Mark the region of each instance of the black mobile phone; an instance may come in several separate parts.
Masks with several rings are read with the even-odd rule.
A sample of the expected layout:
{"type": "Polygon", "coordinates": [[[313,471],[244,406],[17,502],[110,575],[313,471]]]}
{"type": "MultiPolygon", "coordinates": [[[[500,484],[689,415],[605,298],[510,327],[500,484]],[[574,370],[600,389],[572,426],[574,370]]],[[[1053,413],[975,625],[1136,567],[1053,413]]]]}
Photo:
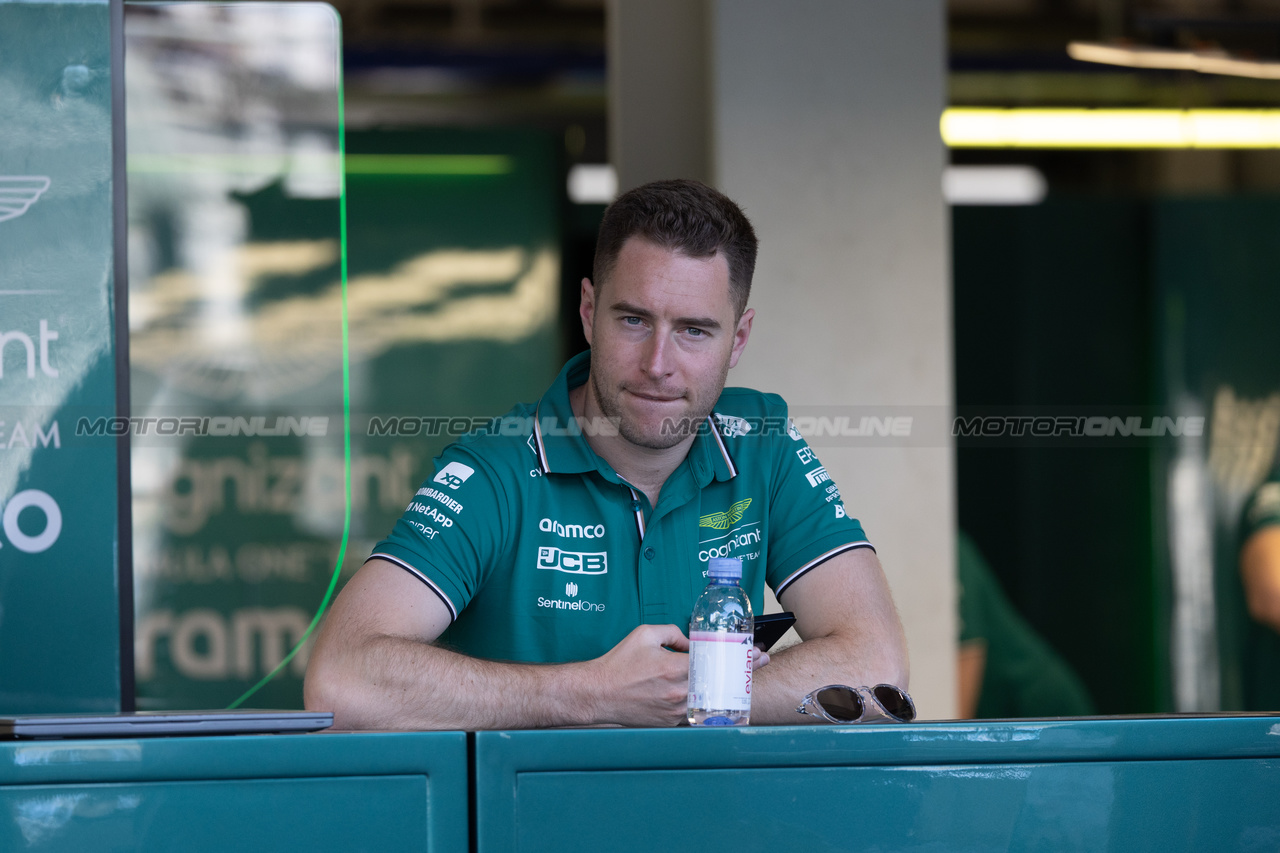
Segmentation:
{"type": "Polygon", "coordinates": [[[795,622],[795,616],[791,611],[760,615],[754,618],[754,633],[753,642],[755,646],[767,652],[786,632],[795,622]]]}

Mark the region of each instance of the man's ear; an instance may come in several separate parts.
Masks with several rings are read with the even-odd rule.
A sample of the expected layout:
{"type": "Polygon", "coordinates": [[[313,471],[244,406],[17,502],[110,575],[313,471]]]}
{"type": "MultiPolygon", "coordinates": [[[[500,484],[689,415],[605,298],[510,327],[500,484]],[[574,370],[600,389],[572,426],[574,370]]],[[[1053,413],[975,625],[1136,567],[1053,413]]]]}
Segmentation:
{"type": "Polygon", "coordinates": [[[589,278],[583,277],[581,284],[580,307],[579,312],[583,327],[583,332],[588,345],[592,345],[596,293],[595,288],[589,278]]]}
{"type": "Polygon", "coordinates": [[[739,319],[734,332],[734,341],[729,363],[730,368],[735,367],[747,343],[750,333],[754,316],[754,309],[747,309],[739,319]]]}

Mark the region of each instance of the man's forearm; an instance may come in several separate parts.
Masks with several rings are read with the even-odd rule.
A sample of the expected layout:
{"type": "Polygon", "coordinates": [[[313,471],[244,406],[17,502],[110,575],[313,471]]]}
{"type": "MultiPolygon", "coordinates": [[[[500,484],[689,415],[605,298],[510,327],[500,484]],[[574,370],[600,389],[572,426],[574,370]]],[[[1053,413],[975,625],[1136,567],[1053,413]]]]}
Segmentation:
{"type": "Polygon", "coordinates": [[[816,688],[832,684],[856,686],[890,683],[907,690],[908,667],[905,636],[877,556],[868,549],[858,549],[839,554],[808,572],[779,596],[781,605],[797,614],[796,628],[804,642],[770,655],[771,663],[760,671],[753,686],[752,723],[781,724],[814,722],[814,718],[794,712],[806,694],[816,688]]]}
{"type": "Polygon", "coordinates": [[[318,661],[316,671],[307,676],[307,706],[334,711],[336,728],[412,730],[419,729],[463,730],[584,725],[594,721],[595,711],[591,702],[591,662],[545,665],[496,662],[467,657],[444,648],[405,638],[376,635],[343,652],[338,660],[318,661]]]}
{"type": "Polygon", "coordinates": [[[335,712],[335,727],[349,729],[493,729],[608,724],[635,726],[672,726],[683,720],[687,692],[688,640],[675,625],[641,625],[601,657],[581,662],[542,665],[488,661],[469,657],[420,640],[377,634],[360,638],[323,632],[309,665],[304,697],[308,708],[335,712]]]}
{"type": "Polygon", "coordinates": [[[906,650],[899,650],[895,637],[867,638],[867,644],[861,645],[845,637],[830,636],[814,638],[770,654],[770,663],[753,675],[751,724],[803,724],[819,721],[811,716],[798,714],[795,710],[806,694],[816,688],[832,684],[855,686],[891,683],[907,690],[906,650]]]}

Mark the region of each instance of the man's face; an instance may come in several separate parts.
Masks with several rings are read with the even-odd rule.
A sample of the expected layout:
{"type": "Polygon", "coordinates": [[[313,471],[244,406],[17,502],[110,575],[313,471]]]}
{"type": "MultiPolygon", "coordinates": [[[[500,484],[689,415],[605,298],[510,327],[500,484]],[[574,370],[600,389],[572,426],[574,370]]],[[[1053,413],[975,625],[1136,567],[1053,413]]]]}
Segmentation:
{"type": "Polygon", "coordinates": [[[711,411],[724,386],[728,370],[736,364],[747,341],[754,312],[748,309],[737,319],[730,295],[728,267],[722,253],[707,259],[692,258],[666,250],[640,237],[631,237],[623,246],[613,270],[605,283],[583,282],[580,311],[587,340],[592,346],[589,395],[599,412],[617,422],[621,436],[634,445],[661,450],[679,444],[711,411]]]}

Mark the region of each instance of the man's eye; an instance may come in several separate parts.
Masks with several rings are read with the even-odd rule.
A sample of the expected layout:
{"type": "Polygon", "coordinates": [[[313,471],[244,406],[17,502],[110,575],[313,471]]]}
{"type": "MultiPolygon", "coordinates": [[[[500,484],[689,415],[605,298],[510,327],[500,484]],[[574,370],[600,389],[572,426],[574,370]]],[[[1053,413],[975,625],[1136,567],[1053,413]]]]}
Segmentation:
{"type": "Polygon", "coordinates": [[[707,335],[706,331],[702,329],[694,327],[690,327],[685,331],[690,337],[699,338],[707,335]]]}
{"type": "Polygon", "coordinates": [[[641,325],[643,321],[637,317],[624,317],[623,320],[624,324],[631,326],[637,326],[641,325]]]}

